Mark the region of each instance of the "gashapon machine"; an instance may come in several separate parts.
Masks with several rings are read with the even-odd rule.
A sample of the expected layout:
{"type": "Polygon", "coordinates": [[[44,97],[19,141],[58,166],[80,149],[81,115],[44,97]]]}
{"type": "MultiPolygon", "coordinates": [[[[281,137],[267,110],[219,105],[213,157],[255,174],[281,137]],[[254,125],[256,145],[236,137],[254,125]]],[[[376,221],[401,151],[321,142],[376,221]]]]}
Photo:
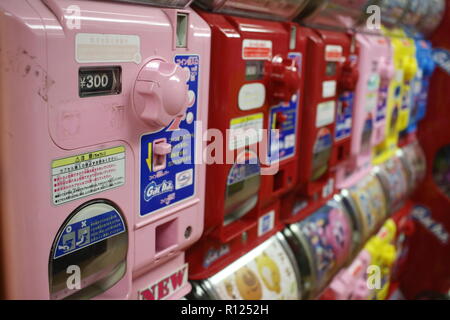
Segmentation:
{"type": "Polygon", "coordinates": [[[1,214],[2,256],[6,298],[37,299],[176,299],[190,291],[183,251],[200,237],[203,229],[204,167],[196,164],[196,151],[202,146],[193,136],[202,134],[195,126],[195,120],[207,121],[210,51],[210,29],[197,13],[187,7],[190,1],[142,1],[138,4],[115,1],[70,1],[56,0],[12,1],[1,2],[1,80],[1,173],[2,179],[1,214]]]}
{"type": "MultiPolygon", "coordinates": [[[[358,63],[359,79],[356,86],[354,115],[352,125],[352,135],[350,155],[350,159],[338,167],[336,179],[338,189],[347,188],[357,183],[360,179],[369,174],[372,168],[372,149],[384,139],[386,128],[386,110],[388,86],[394,74],[393,55],[390,39],[382,35],[379,29],[367,27],[367,19],[362,19],[364,23],[357,26],[355,36],[359,49],[359,58],[358,63]]],[[[375,2],[370,1],[365,3],[364,12],[375,2]]]]}
{"type": "MultiPolygon", "coordinates": [[[[317,210],[333,197],[335,190],[335,166],[347,160],[349,155],[351,143],[351,130],[354,105],[354,92],[358,75],[356,67],[357,61],[357,47],[353,37],[345,31],[333,31],[325,28],[319,29],[303,28],[307,41],[307,56],[308,62],[305,66],[305,76],[304,91],[308,93],[303,96],[303,106],[299,146],[301,157],[299,165],[298,186],[293,193],[284,199],[282,211],[283,219],[289,223],[295,222],[317,210]]],[[[326,1],[309,1],[307,6],[298,18],[304,24],[308,26],[322,26],[321,21],[328,13],[328,5],[326,1]]]]}
{"type": "Polygon", "coordinates": [[[448,33],[450,26],[450,2],[443,0],[432,0],[427,13],[415,27],[416,31],[431,40],[433,47],[432,57],[437,67],[430,81],[426,116],[418,125],[417,137],[425,155],[426,161],[425,179],[420,185],[420,192],[416,192],[413,197],[415,205],[411,213],[415,223],[415,231],[409,245],[410,251],[415,253],[408,256],[408,262],[402,271],[400,282],[400,288],[405,298],[410,299],[420,298],[431,292],[435,297],[444,294],[448,294],[450,286],[450,274],[448,267],[450,260],[450,243],[449,238],[450,222],[448,211],[450,204],[450,151],[450,137],[448,112],[450,83],[450,71],[448,67],[450,58],[450,43],[448,33]]]}
{"type": "Polygon", "coordinates": [[[197,11],[212,29],[212,55],[211,78],[215,85],[211,88],[209,109],[210,115],[209,121],[211,145],[218,145],[215,151],[207,154],[211,162],[207,167],[207,185],[214,188],[206,198],[205,219],[205,231],[202,238],[188,253],[191,280],[201,280],[209,278],[274,234],[283,227],[279,220],[280,210],[279,198],[295,186],[298,162],[297,137],[299,129],[297,123],[300,112],[301,69],[304,61],[304,45],[298,25],[287,22],[297,15],[304,5],[304,1],[250,1],[232,0],[219,3],[205,0],[196,2],[198,7],[197,11]]]}
{"type": "Polygon", "coordinates": [[[398,27],[401,20],[406,13],[408,8],[408,0],[402,1],[383,1],[381,4],[381,18],[387,28],[382,27],[384,34],[390,38],[393,48],[394,55],[393,56],[395,71],[394,77],[390,84],[388,92],[388,100],[386,112],[386,131],[384,140],[374,147],[374,157],[373,162],[379,165],[394,155],[397,150],[397,146],[400,132],[406,129],[408,125],[410,112],[412,103],[412,97],[411,82],[414,78],[417,70],[417,64],[414,40],[406,36],[405,32],[398,27]]]}

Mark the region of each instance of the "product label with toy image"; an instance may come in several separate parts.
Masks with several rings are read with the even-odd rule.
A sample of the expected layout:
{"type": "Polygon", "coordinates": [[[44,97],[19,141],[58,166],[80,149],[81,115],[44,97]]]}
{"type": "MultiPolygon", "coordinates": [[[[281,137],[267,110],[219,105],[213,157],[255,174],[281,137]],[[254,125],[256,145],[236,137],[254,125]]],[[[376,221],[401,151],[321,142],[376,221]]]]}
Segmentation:
{"type": "Polygon", "coordinates": [[[383,168],[385,171],[385,177],[388,184],[389,196],[391,200],[391,208],[397,208],[397,207],[407,193],[407,177],[400,159],[396,157],[390,159],[384,164],[383,168]]]}
{"type": "MultiPolygon", "coordinates": [[[[269,142],[268,155],[269,163],[274,163],[295,156],[296,149],[297,124],[299,113],[300,92],[297,92],[297,94],[293,95],[289,103],[290,104],[281,104],[270,109],[269,120],[269,142]]],[[[299,71],[301,73],[302,65],[302,54],[300,53],[293,52],[288,54],[288,58],[294,60],[299,71]]]]}
{"type": "Polygon", "coordinates": [[[235,262],[209,279],[216,294],[219,299],[228,300],[295,300],[299,299],[299,291],[297,275],[292,263],[288,255],[277,238],[273,237],[245,255],[235,262]]]}
{"type": "Polygon", "coordinates": [[[335,136],[336,140],[341,140],[346,138],[350,136],[352,127],[353,103],[353,93],[349,92],[344,92],[346,93],[341,94],[338,101],[338,105],[336,119],[336,129],[335,136]]]}
{"type": "Polygon", "coordinates": [[[381,86],[379,90],[377,104],[376,117],[376,121],[377,123],[382,121],[385,120],[386,116],[386,111],[388,95],[388,86],[381,86]]]}
{"type": "Polygon", "coordinates": [[[376,227],[377,219],[373,211],[368,194],[364,188],[361,187],[356,189],[352,192],[352,196],[355,203],[360,213],[360,216],[363,220],[363,224],[365,231],[366,236],[370,234],[376,227]]]}
{"type": "Polygon", "coordinates": [[[299,223],[300,236],[305,239],[313,258],[315,268],[314,272],[317,284],[319,288],[326,284],[350,254],[352,238],[350,220],[343,211],[336,206],[326,205],[304,220],[299,223]]]}
{"type": "Polygon", "coordinates": [[[369,176],[350,190],[352,197],[360,212],[360,215],[363,220],[363,224],[366,232],[366,236],[372,233],[375,229],[383,220],[386,215],[387,205],[381,186],[377,181],[375,177],[369,176]]]}
{"type": "Polygon", "coordinates": [[[177,55],[174,59],[175,63],[190,70],[190,76],[187,82],[190,94],[193,98],[188,108],[187,108],[185,117],[180,121],[175,119],[170,125],[158,132],[144,135],[141,138],[140,167],[140,215],[144,216],[189,198],[193,196],[195,192],[195,122],[197,118],[198,98],[198,85],[200,58],[196,55],[177,55]],[[157,156],[154,151],[156,144],[162,142],[170,144],[172,150],[165,156],[163,167],[158,162],[157,156]]]}
{"type": "Polygon", "coordinates": [[[269,122],[269,129],[270,127],[269,136],[269,163],[273,163],[279,161],[295,156],[296,136],[297,130],[298,102],[299,98],[295,94],[288,105],[282,105],[275,106],[270,109],[269,122]]]}
{"type": "Polygon", "coordinates": [[[377,177],[372,177],[368,179],[366,189],[370,199],[371,205],[374,211],[374,215],[377,217],[377,221],[380,222],[384,220],[388,213],[387,204],[387,200],[385,195],[381,184],[377,177]]]}

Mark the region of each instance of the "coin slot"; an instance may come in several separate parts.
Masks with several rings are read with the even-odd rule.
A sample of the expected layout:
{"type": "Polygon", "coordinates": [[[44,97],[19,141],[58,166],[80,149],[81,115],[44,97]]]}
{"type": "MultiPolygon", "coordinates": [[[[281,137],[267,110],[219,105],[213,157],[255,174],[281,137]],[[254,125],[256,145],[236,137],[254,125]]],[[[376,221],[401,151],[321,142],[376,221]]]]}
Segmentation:
{"type": "Polygon", "coordinates": [[[340,146],[338,149],[338,159],[339,161],[343,160],[345,153],[344,146],[340,146]]]}
{"type": "Polygon", "coordinates": [[[167,165],[167,156],[171,151],[171,146],[164,137],[161,139],[155,140],[153,143],[153,171],[157,171],[165,169],[167,165]]]}
{"type": "Polygon", "coordinates": [[[187,46],[187,40],[188,20],[188,14],[186,13],[177,13],[177,18],[176,35],[177,39],[176,39],[178,48],[186,48],[187,46]]]}
{"type": "Polygon", "coordinates": [[[155,250],[156,254],[157,254],[177,244],[177,220],[175,219],[160,225],[156,227],[155,234],[155,250]]]}
{"type": "Polygon", "coordinates": [[[291,50],[295,49],[296,45],[297,29],[295,26],[291,26],[290,39],[289,46],[290,50],[291,50]]]}

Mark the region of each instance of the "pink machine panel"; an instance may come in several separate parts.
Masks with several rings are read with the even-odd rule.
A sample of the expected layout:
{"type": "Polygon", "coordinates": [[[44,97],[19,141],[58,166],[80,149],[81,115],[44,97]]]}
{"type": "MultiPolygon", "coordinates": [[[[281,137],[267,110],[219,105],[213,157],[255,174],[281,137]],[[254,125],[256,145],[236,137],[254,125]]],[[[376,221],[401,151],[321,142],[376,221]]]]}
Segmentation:
{"type": "Polygon", "coordinates": [[[352,126],[353,134],[351,149],[351,158],[337,169],[337,184],[338,188],[348,188],[370,172],[371,168],[371,152],[374,146],[384,139],[385,118],[387,101],[388,87],[391,79],[394,73],[394,67],[392,57],[392,48],[389,39],[380,35],[374,34],[370,34],[356,33],[356,40],[359,45],[359,55],[358,68],[360,75],[356,88],[355,101],[355,107],[352,126]]]}
{"type": "Polygon", "coordinates": [[[184,8],[186,1],[168,1],[170,8],[162,8],[165,1],[134,3],[110,1],[35,0],[23,1],[4,0],[0,4],[0,90],[6,94],[0,95],[1,161],[1,241],[3,245],[1,256],[5,266],[6,297],[12,299],[59,299],[70,298],[133,299],[178,299],[190,291],[183,251],[201,236],[203,229],[204,167],[198,163],[203,128],[207,128],[207,111],[210,53],[210,28],[192,9],[184,8]]]}

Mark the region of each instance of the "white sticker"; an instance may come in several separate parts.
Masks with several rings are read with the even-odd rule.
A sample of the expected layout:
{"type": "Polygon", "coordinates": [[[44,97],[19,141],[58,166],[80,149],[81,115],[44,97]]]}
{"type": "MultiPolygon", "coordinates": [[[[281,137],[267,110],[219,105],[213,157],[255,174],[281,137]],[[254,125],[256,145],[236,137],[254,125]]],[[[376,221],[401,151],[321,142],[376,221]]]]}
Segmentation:
{"type": "Polygon", "coordinates": [[[325,126],[330,124],[334,122],[335,118],[335,109],[336,103],[333,99],[333,101],[324,102],[319,104],[317,107],[316,122],[316,126],[317,128],[325,126]]]}
{"type": "Polygon", "coordinates": [[[258,225],[258,237],[259,237],[265,234],[274,228],[275,215],[275,211],[270,211],[270,212],[259,218],[258,225]]]}
{"type": "Polygon", "coordinates": [[[188,284],[188,264],[184,264],[179,268],[169,274],[165,277],[143,289],[138,292],[139,300],[165,300],[169,298],[182,289],[188,284]]]}
{"type": "Polygon", "coordinates": [[[124,62],[133,62],[137,64],[141,63],[140,42],[140,37],[136,35],[101,34],[81,33],[76,34],[75,55],[77,63],[81,63],[124,62]]]}
{"type": "Polygon", "coordinates": [[[367,90],[365,108],[366,112],[372,112],[377,107],[378,99],[378,95],[380,83],[380,77],[378,74],[374,73],[369,78],[367,84],[367,90]]]}
{"type": "Polygon", "coordinates": [[[296,136],[295,134],[285,135],[284,143],[283,147],[286,149],[295,147],[296,141],[296,136]]]}
{"type": "Polygon", "coordinates": [[[249,83],[251,84],[246,84],[242,86],[239,92],[238,99],[238,105],[241,110],[250,110],[259,108],[263,106],[265,99],[266,95],[265,86],[261,83],[249,83]]]}
{"type": "Polygon", "coordinates": [[[335,80],[332,80],[328,81],[324,81],[322,84],[322,94],[323,98],[328,98],[332,97],[336,95],[337,82],[335,80]]]}
{"type": "Polygon", "coordinates": [[[268,40],[259,40],[243,39],[242,56],[243,60],[270,60],[272,57],[272,42],[268,40]]]}
{"type": "Polygon", "coordinates": [[[175,188],[176,190],[192,185],[193,181],[193,170],[191,167],[190,169],[176,173],[175,180],[175,188]]]}
{"type": "Polygon", "coordinates": [[[328,61],[341,61],[343,56],[343,47],[338,45],[327,45],[325,49],[325,60],[328,61]]]}
{"type": "Polygon", "coordinates": [[[325,186],[324,187],[322,191],[322,198],[326,198],[333,194],[334,187],[334,179],[329,179],[329,180],[325,186]]]}
{"type": "Polygon", "coordinates": [[[52,192],[53,204],[58,205],[111,189],[124,185],[125,181],[125,149],[122,145],[118,147],[95,151],[70,157],[52,161],[52,192]]]}
{"type": "Polygon", "coordinates": [[[263,113],[260,113],[238,118],[235,118],[230,121],[229,138],[228,146],[230,150],[234,150],[257,143],[262,141],[263,133],[263,113]]]}

